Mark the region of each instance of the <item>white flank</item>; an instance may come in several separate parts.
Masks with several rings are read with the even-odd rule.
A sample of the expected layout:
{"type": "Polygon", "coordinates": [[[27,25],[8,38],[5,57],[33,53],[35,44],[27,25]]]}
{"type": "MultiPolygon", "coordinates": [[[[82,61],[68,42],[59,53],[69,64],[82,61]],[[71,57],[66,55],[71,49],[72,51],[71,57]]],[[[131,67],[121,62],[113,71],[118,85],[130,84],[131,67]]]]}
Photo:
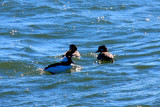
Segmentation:
{"type": "Polygon", "coordinates": [[[70,65],[66,66],[62,65],[58,65],[60,66],[51,67],[44,70],[52,73],[56,73],[54,74],[64,72],[68,70],[73,66],[70,65]]]}

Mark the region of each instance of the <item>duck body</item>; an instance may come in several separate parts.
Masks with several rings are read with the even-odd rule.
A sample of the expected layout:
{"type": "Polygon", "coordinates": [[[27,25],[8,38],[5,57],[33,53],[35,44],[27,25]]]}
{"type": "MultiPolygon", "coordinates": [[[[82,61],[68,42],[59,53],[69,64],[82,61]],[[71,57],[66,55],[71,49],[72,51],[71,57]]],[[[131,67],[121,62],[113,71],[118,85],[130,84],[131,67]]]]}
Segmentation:
{"type": "Polygon", "coordinates": [[[47,71],[53,74],[61,73],[66,71],[72,68],[72,65],[71,65],[73,62],[71,58],[72,56],[72,52],[67,52],[65,57],[63,58],[62,62],[59,63],[55,63],[48,66],[44,68],[44,71],[47,71]]]}
{"type": "Polygon", "coordinates": [[[69,64],[58,63],[54,63],[56,64],[52,64],[45,68],[44,71],[47,71],[53,74],[61,73],[66,71],[72,68],[72,65],[71,64],[67,65],[69,64]]]}
{"type": "Polygon", "coordinates": [[[103,45],[101,47],[100,45],[97,52],[101,52],[100,53],[97,58],[98,60],[105,61],[113,61],[114,57],[109,51],[108,53],[108,49],[103,45]]]}
{"type": "MultiPolygon", "coordinates": [[[[80,53],[78,51],[74,51],[74,54],[73,52],[72,57],[76,58],[80,57],[80,53]]],[[[73,50],[69,50],[65,53],[64,54],[63,56],[65,56],[67,52],[71,51],[73,50]]]]}
{"type": "Polygon", "coordinates": [[[77,51],[76,50],[73,54],[73,57],[80,57],[80,53],[77,51]]]}
{"type": "Polygon", "coordinates": [[[111,53],[107,52],[102,52],[98,55],[97,59],[103,61],[110,61],[114,59],[114,57],[111,53]]]}
{"type": "Polygon", "coordinates": [[[64,56],[66,56],[66,53],[72,51],[72,56],[75,57],[80,57],[80,53],[78,52],[77,47],[73,44],[72,43],[69,47],[69,49],[65,54],[64,52],[64,56]]]}

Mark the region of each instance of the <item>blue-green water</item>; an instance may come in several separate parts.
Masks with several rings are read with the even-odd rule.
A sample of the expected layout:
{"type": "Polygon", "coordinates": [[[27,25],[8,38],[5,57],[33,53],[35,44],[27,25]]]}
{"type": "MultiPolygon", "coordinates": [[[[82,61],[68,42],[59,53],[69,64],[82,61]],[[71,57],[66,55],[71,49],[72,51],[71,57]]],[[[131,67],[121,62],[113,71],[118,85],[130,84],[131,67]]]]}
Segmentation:
{"type": "Polygon", "coordinates": [[[67,106],[71,107],[78,106],[97,106],[101,107],[108,106],[160,106],[160,66],[160,1],[158,0],[105,0],[67,0],[30,0],[26,1],[22,0],[0,0],[0,84],[0,107],[13,107],[17,106],[22,107],[39,106],[37,107],[67,106]],[[80,59],[72,58],[75,63],[70,72],[54,75],[52,75],[42,70],[43,68],[52,63],[59,62],[62,60],[60,56],[66,51],[67,51],[70,44],[76,44],[81,55],[80,59]],[[111,53],[116,57],[114,63],[96,63],[97,49],[99,45],[106,45],[111,53]]]}

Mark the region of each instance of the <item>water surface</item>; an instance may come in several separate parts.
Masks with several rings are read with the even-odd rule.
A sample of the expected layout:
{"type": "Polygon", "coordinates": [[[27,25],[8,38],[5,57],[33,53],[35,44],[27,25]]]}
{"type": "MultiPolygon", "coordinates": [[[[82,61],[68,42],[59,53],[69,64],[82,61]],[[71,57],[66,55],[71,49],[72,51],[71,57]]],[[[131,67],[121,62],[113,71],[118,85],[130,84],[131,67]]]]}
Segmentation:
{"type": "Polygon", "coordinates": [[[63,0],[34,0],[30,1],[18,0],[0,0],[0,42],[0,105],[3,107],[17,106],[21,107],[26,106],[42,106],[46,107],[55,106],[135,106],[160,106],[159,76],[160,54],[160,37],[159,33],[160,29],[160,0],[155,0],[150,1],[146,0],[141,1],[135,0],[109,0],[98,0],[89,1],[79,0],[75,1],[71,0],[67,1],[63,0]],[[65,73],[54,75],[52,75],[42,70],[44,67],[52,63],[60,62],[62,60],[60,55],[67,51],[70,44],[75,44],[81,54],[81,59],[72,58],[75,64],[71,70],[65,73]],[[97,55],[96,52],[99,45],[106,45],[108,49],[115,57],[114,63],[97,63],[96,59],[97,55]]]}

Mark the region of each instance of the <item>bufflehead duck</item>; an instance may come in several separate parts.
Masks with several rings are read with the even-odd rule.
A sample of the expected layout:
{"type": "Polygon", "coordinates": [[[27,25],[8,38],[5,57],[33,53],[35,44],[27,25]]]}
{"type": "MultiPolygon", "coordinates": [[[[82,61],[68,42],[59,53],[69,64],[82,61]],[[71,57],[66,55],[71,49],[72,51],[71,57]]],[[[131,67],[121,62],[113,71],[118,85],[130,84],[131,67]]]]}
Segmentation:
{"type": "Polygon", "coordinates": [[[71,65],[73,62],[71,58],[72,57],[72,53],[70,50],[68,53],[67,51],[65,58],[64,56],[65,60],[63,58],[62,62],[58,63],[56,63],[52,64],[47,67],[44,68],[44,71],[47,71],[53,74],[55,74],[67,71],[67,70],[71,69],[72,65],[71,65]]]}
{"type": "Polygon", "coordinates": [[[80,53],[77,51],[77,47],[73,44],[72,43],[69,47],[69,50],[63,55],[65,56],[68,51],[73,51],[73,52],[72,56],[75,57],[80,57],[80,53]]]}
{"type": "Polygon", "coordinates": [[[112,61],[113,64],[113,61],[114,57],[110,52],[109,54],[107,47],[106,49],[105,45],[102,45],[101,47],[100,45],[97,52],[101,52],[100,53],[97,58],[98,60],[105,61],[112,61]]]}

